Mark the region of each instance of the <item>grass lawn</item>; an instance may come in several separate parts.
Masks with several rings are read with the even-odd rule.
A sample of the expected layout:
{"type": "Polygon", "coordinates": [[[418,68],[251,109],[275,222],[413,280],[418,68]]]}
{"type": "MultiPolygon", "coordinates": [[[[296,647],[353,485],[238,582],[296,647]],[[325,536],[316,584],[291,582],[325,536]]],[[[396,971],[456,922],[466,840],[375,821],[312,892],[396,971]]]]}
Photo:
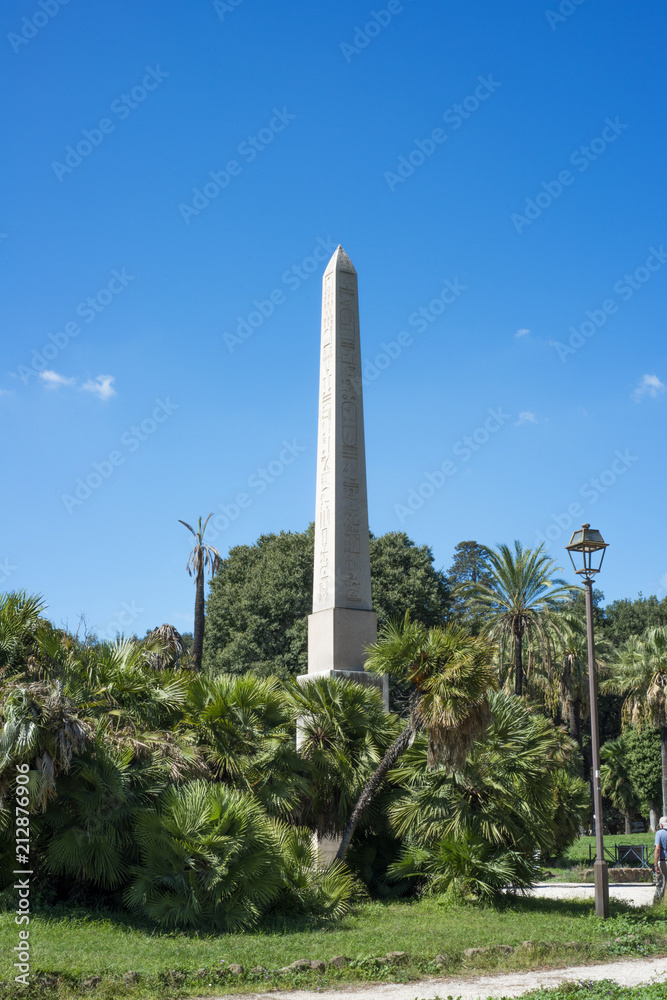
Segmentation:
{"type": "Polygon", "coordinates": [[[441,905],[433,898],[410,903],[364,904],[340,923],[329,928],[295,920],[251,933],[206,937],[194,934],[165,934],[127,919],[84,915],[33,915],[30,926],[32,990],[13,983],[12,949],[19,939],[12,914],[0,914],[0,979],[5,980],[0,992],[4,996],[175,998],[295,986],[326,987],[358,981],[403,982],[429,976],[478,971],[527,969],[667,952],[667,906],[634,911],[612,902],[612,918],[605,922],[593,916],[592,902],[520,899],[503,911],[441,905]],[[280,973],[276,971],[297,959],[329,959],[344,954],[354,961],[344,969],[280,973]],[[390,951],[404,951],[407,957],[395,963],[379,964],[375,959],[390,951]],[[223,971],[231,962],[243,965],[245,972],[238,977],[223,971]],[[131,970],[141,975],[137,983],[124,982],[123,975],[131,970]],[[471,947],[487,949],[472,956],[463,955],[471,947]],[[101,975],[101,983],[82,984],[87,978],[101,975]],[[251,973],[257,965],[267,972],[251,973]]]}
{"type": "MultiPolygon", "coordinates": [[[[608,835],[604,837],[605,854],[609,863],[613,854],[614,845],[646,845],[648,857],[652,859],[654,848],[654,834],[649,832],[644,834],[616,835],[608,835]],[[606,854],[609,848],[609,855],[606,854]]],[[[579,837],[567,851],[565,856],[567,860],[576,863],[583,863],[588,864],[590,846],[591,857],[595,857],[595,837],[579,837]]]]}
{"type": "MultiPolygon", "coordinates": [[[[596,846],[594,837],[580,837],[562,856],[543,866],[544,872],[549,872],[553,881],[578,881],[582,879],[583,871],[592,867],[592,861],[589,862],[589,848],[591,858],[595,857],[596,846]]],[[[642,834],[620,835],[608,835],[604,837],[605,856],[611,871],[614,864],[614,845],[645,845],[648,862],[652,867],[652,862],[654,847],[654,835],[649,832],[642,834]]],[[[635,867],[628,864],[623,867],[635,867]]],[[[591,875],[588,881],[592,881],[591,875]]]]}

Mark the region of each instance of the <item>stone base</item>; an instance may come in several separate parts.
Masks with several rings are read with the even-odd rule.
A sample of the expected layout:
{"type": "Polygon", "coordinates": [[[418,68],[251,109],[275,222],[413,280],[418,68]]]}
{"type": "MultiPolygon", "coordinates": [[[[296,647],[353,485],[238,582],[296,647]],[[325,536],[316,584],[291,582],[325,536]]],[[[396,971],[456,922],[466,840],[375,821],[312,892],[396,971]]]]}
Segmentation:
{"type": "Polygon", "coordinates": [[[319,837],[317,833],[313,833],[312,838],[313,846],[317,852],[318,857],[318,861],[321,867],[329,867],[335,859],[343,836],[337,838],[325,837],[319,837]]]}
{"type": "Polygon", "coordinates": [[[373,687],[380,691],[385,711],[389,712],[389,679],[387,675],[381,676],[371,674],[364,670],[337,670],[331,669],[318,672],[310,672],[306,674],[297,676],[298,683],[303,683],[321,677],[338,678],[353,681],[364,686],[373,687]]]}
{"type": "Polygon", "coordinates": [[[317,674],[331,670],[354,671],[363,671],[366,658],[364,648],[376,642],[377,638],[377,616],[373,611],[342,608],[330,608],[308,615],[308,672],[317,674]]]}
{"type": "MultiPolygon", "coordinates": [[[[609,883],[636,883],[640,882],[651,883],[653,880],[653,874],[651,870],[634,867],[613,867],[608,869],[608,879],[609,883]]],[[[591,866],[583,871],[583,879],[590,882],[594,880],[594,870],[591,866]]]]}

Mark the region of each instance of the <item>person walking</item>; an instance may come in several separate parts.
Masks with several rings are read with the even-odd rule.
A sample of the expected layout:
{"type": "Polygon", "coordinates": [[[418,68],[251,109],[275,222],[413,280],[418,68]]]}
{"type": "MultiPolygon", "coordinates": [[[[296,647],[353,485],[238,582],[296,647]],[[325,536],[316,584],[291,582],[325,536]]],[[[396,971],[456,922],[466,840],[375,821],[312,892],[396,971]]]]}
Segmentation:
{"type": "Polygon", "coordinates": [[[667,816],[662,816],[659,821],[659,825],[655,837],[655,849],[654,860],[656,876],[656,890],[654,898],[654,902],[658,902],[663,897],[667,883],[667,816]]]}

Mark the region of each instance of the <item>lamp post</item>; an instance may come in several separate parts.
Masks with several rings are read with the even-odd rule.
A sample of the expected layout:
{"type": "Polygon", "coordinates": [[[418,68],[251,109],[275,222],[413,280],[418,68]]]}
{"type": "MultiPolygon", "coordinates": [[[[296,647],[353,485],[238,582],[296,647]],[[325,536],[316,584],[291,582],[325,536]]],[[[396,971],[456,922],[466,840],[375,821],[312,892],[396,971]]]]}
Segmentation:
{"type": "Polygon", "coordinates": [[[607,545],[598,531],[590,528],[590,524],[583,524],[581,529],[574,532],[567,548],[576,574],[584,577],[587,635],[593,779],[595,832],[596,836],[596,859],[594,864],[595,912],[598,917],[605,918],[609,917],[609,892],[607,863],[604,857],[602,801],[600,782],[600,758],[595,651],[594,640],[592,587],[593,577],[600,571],[607,545]],[[580,567],[575,561],[575,554],[580,567]]]}

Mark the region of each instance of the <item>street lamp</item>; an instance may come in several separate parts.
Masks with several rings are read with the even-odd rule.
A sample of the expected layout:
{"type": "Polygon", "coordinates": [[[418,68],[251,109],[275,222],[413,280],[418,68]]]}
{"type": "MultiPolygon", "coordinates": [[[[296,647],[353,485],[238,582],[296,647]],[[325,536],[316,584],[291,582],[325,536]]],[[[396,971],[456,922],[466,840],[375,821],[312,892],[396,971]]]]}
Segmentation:
{"type": "Polygon", "coordinates": [[[594,640],[592,587],[593,577],[600,571],[607,545],[599,532],[588,524],[583,524],[581,529],[574,532],[567,548],[576,574],[584,577],[587,634],[590,706],[592,753],[594,779],[593,783],[596,842],[596,859],[594,865],[595,899],[595,911],[597,916],[604,918],[609,917],[609,900],[608,869],[604,856],[602,803],[600,781],[600,759],[595,652],[594,640]]]}

